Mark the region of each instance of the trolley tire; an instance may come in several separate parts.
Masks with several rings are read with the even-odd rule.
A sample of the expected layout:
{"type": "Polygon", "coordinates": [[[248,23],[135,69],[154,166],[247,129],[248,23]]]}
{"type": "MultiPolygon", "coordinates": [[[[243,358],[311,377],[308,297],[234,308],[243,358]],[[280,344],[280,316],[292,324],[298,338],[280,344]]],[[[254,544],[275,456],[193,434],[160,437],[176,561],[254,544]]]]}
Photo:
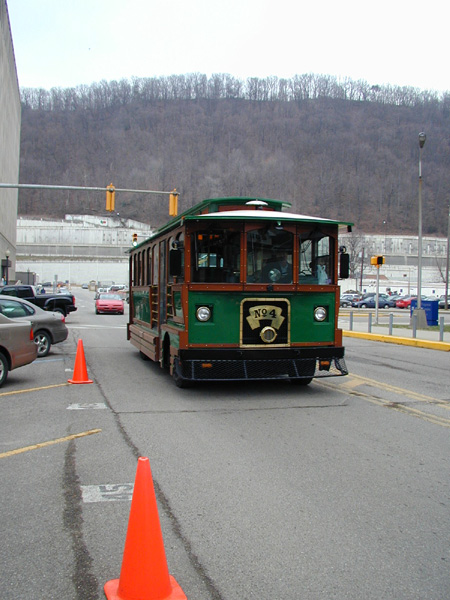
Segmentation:
{"type": "Polygon", "coordinates": [[[192,382],[178,375],[178,373],[174,369],[173,375],[173,379],[175,383],[175,385],[179,388],[187,388],[192,387],[192,382]]]}

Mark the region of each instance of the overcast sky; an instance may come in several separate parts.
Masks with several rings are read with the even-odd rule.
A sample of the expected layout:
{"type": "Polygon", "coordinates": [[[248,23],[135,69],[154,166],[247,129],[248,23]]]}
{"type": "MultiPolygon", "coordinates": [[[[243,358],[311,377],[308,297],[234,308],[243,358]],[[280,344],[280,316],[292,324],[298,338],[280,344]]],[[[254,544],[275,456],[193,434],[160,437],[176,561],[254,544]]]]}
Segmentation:
{"type": "Polygon", "coordinates": [[[20,87],[68,87],[102,81],[193,73],[227,73],[239,78],[275,76],[288,78],[303,73],[326,74],[341,78],[362,79],[371,84],[408,86],[442,92],[450,89],[448,58],[449,54],[446,0],[291,0],[7,0],[20,87]]]}

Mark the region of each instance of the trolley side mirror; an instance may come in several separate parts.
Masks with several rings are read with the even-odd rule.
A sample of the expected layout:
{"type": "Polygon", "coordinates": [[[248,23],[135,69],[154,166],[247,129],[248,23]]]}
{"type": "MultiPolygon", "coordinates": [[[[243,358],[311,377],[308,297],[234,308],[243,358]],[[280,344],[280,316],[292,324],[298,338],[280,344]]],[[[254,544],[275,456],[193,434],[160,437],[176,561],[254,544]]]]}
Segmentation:
{"type": "Polygon", "coordinates": [[[169,252],[169,272],[170,276],[175,277],[182,275],[182,252],[177,249],[171,249],[169,252]]]}
{"type": "Polygon", "coordinates": [[[345,279],[349,278],[349,254],[348,254],[344,251],[345,252],[340,252],[339,257],[340,257],[339,266],[339,278],[341,279],[345,279]]]}

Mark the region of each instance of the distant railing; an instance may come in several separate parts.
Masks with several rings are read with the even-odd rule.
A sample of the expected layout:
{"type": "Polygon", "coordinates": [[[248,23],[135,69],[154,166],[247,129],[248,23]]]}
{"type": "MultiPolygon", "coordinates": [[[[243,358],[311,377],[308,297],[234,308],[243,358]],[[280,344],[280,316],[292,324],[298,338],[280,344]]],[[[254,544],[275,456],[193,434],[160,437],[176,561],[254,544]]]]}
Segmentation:
{"type": "MultiPolygon", "coordinates": [[[[412,331],[412,337],[417,338],[418,327],[417,324],[417,315],[413,314],[411,317],[411,327],[407,329],[412,331]]],[[[444,341],[444,332],[445,328],[444,317],[440,315],[439,320],[439,341],[444,341]]],[[[394,314],[389,312],[388,319],[388,335],[391,336],[393,335],[394,325],[394,314]]],[[[368,316],[367,332],[372,334],[373,322],[373,313],[369,311],[368,316]]],[[[352,331],[354,330],[354,311],[349,311],[349,330],[352,331]]],[[[358,316],[362,316],[358,311],[357,314],[358,316]]]]}

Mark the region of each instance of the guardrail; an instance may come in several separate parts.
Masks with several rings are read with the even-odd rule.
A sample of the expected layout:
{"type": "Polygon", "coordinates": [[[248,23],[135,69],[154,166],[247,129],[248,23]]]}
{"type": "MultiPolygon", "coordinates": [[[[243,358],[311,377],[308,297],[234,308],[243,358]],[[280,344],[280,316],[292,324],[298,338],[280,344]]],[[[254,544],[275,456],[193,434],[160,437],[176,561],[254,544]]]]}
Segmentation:
{"type": "MultiPolygon", "coordinates": [[[[418,331],[423,335],[425,331],[427,334],[427,338],[431,337],[435,330],[430,328],[425,329],[418,329],[417,316],[413,314],[410,321],[410,327],[402,329],[405,334],[408,331],[408,337],[417,338],[418,331]]],[[[374,325],[378,329],[385,326],[373,322],[373,313],[369,312],[367,315],[367,333],[372,333],[374,325]]],[[[349,331],[354,331],[354,317],[355,313],[359,317],[365,316],[365,313],[361,314],[360,310],[356,311],[350,310],[348,314],[349,316],[349,331]]],[[[439,332],[438,330],[439,341],[444,341],[445,322],[443,316],[439,316],[439,332]]],[[[394,314],[389,312],[388,319],[388,336],[394,336],[394,314]]],[[[396,336],[401,335],[398,329],[395,333],[396,336]]],[[[340,319],[344,315],[340,313],[340,319]]]]}

